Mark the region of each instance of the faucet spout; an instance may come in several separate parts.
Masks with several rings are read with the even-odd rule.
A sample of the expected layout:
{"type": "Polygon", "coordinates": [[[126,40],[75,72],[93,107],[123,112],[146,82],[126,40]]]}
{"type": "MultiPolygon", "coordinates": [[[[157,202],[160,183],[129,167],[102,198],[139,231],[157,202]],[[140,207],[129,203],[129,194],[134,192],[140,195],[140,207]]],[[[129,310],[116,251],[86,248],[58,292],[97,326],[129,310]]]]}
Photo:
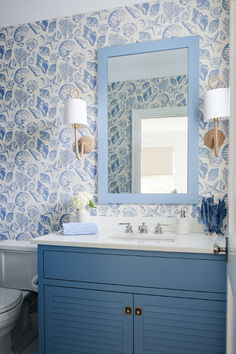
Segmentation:
{"type": "Polygon", "coordinates": [[[126,222],[128,223],[119,223],[119,225],[126,225],[125,232],[128,233],[133,233],[133,230],[130,222],[126,222]]]}

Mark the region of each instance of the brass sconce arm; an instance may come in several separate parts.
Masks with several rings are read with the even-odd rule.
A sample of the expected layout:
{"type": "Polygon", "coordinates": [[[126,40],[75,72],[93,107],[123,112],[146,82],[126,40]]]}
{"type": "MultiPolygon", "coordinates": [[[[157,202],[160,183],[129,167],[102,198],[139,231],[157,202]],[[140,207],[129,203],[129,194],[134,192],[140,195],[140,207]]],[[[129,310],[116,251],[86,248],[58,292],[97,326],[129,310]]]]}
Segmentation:
{"type": "Polygon", "coordinates": [[[81,155],[79,151],[79,146],[77,132],[78,127],[79,129],[79,124],[74,124],[75,138],[75,150],[77,159],[80,160],[83,158],[84,152],[84,144],[82,144],[81,151],[81,155]]]}
{"type": "Polygon", "coordinates": [[[220,130],[218,130],[218,119],[216,118],[214,119],[215,127],[215,128],[211,130],[206,133],[204,138],[204,142],[207,147],[211,149],[214,149],[214,153],[217,158],[219,155],[219,147],[223,144],[225,137],[222,131],[220,130]]]}
{"type": "Polygon", "coordinates": [[[214,149],[215,155],[217,158],[219,155],[219,144],[218,129],[218,118],[215,118],[214,121],[215,126],[214,130],[215,134],[214,149]]]}
{"type": "Polygon", "coordinates": [[[75,124],[77,123],[73,124],[75,133],[75,148],[76,156],[78,160],[82,160],[84,156],[84,154],[88,154],[89,153],[93,150],[94,146],[94,141],[92,137],[88,136],[84,136],[78,140],[77,131],[78,127],[79,129],[79,124],[75,124]]]}
{"type": "Polygon", "coordinates": [[[211,90],[206,93],[205,100],[205,120],[210,121],[208,120],[214,119],[214,128],[206,133],[204,138],[204,142],[207,147],[211,149],[214,149],[214,153],[217,158],[219,155],[219,147],[223,144],[225,137],[222,131],[218,129],[218,122],[219,118],[229,117],[229,89],[225,88],[220,88],[221,81],[219,77],[215,76],[211,76],[208,81],[209,86],[211,90]],[[214,89],[212,82],[213,80],[217,80],[217,87],[214,89]]]}

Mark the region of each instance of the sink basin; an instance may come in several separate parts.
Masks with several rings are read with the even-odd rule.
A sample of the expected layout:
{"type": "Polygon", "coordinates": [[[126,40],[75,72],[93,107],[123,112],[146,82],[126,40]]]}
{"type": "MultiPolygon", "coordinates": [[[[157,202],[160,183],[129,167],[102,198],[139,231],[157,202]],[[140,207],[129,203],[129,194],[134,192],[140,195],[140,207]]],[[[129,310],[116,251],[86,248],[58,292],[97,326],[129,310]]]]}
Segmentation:
{"type": "Polygon", "coordinates": [[[175,236],[166,234],[148,234],[142,233],[144,234],[136,233],[132,233],[134,234],[128,233],[121,233],[117,232],[117,233],[107,235],[107,237],[108,237],[114,240],[125,241],[147,241],[166,242],[174,242],[175,240],[175,236]]]}

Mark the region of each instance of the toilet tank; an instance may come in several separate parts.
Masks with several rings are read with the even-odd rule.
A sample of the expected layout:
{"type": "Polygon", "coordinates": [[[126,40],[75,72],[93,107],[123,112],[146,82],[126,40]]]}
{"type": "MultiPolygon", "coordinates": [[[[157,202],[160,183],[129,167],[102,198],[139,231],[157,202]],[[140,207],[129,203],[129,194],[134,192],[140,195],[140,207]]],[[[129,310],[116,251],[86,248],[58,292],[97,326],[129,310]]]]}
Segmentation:
{"type": "Polygon", "coordinates": [[[37,286],[35,286],[36,279],[37,275],[37,245],[32,244],[28,241],[2,240],[0,243],[0,287],[9,288],[13,288],[23,290],[32,290],[37,291],[37,286]]]}

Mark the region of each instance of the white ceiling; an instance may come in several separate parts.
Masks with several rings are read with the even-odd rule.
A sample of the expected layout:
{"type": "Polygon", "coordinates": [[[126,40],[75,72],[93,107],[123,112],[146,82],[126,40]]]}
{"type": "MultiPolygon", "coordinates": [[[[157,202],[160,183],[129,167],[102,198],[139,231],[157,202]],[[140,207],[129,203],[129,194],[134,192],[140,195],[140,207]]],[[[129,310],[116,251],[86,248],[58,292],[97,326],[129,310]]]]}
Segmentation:
{"type": "Polygon", "coordinates": [[[144,79],[162,77],[167,77],[181,75],[188,75],[188,52],[187,48],[181,48],[183,49],[166,50],[147,53],[120,56],[108,58],[108,82],[122,81],[144,79]]]}
{"type": "Polygon", "coordinates": [[[0,0],[0,27],[15,25],[49,19],[56,17],[60,17],[72,15],[111,8],[140,3],[145,0],[0,0]]]}

